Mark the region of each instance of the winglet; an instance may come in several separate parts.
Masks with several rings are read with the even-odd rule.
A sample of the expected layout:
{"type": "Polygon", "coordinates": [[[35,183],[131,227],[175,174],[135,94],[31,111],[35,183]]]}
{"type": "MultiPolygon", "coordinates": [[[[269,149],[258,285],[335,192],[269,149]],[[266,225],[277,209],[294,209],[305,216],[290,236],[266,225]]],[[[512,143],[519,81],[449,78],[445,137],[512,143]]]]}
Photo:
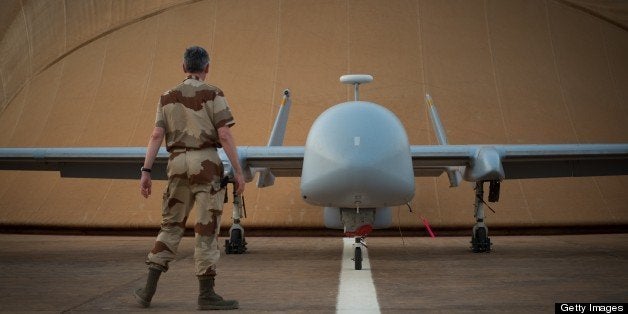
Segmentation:
{"type": "Polygon", "coordinates": [[[280,108],[273,126],[269,140],[267,146],[282,146],[285,134],[288,117],[291,104],[290,93],[289,89],[283,90],[283,98],[281,103],[280,108]]]}
{"type": "MultiPolygon", "coordinates": [[[[283,98],[281,102],[279,111],[275,120],[267,146],[283,146],[283,143],[285,135],[287,122],[291,105],[290,92],[288,88],[283,91],[283,98]]],[[[264,168],[260,173],[257,183],[257,187],[261,188],[273,185],[275,177],[268,168],[264,168]]]]}
{"type": "Polygon", "coordinates": [[[425,96],[426,101],[429,107],[429,111],[431,120],[435,133],[437,139],[440,145],[448,145],[447,136],[441,121],[437,110],[432,98],[428,92],[425,96]]]}
{"type": "MultiPolygon", "coordinates": [[[[429,107],[429,112],[430,116],[437,140],[440,145],[448,145],[448,142],[445,129],[441,121],[437,110],[432,98],[429,93],[426,93],[425,98],[426,102],[429,107]]],[[[450,187],[458,187],[462,179],[462,175],[459,169],[455,167],[447,167],[446,171],[450,182],[450,187]]]]}

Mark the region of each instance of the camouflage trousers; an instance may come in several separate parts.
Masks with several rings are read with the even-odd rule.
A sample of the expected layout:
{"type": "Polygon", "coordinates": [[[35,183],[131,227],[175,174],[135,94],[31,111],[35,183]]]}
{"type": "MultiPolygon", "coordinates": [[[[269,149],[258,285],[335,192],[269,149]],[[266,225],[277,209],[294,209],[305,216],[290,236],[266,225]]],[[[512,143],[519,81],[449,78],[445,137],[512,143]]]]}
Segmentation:
{"type": "Polygon", "coordinates": [[[219,231],[224,197],[224,190],[219,186],[223,168],[215,148],[198,150],[176,150],[171,151],[168,167],[168,185],[163,197],[161,230],[158,235],[153,248],[149,253],[147,259],[147,264],[157,264],[167,271],[169,262],[175,259],[178,247],[185,230],[186,222],[192,208],[196,207],[195,240],[195,250],[194,257],[195,261],[196,275],[215,275],[216,264],[220,256],[220,252],[217,239],[219,231]]]}

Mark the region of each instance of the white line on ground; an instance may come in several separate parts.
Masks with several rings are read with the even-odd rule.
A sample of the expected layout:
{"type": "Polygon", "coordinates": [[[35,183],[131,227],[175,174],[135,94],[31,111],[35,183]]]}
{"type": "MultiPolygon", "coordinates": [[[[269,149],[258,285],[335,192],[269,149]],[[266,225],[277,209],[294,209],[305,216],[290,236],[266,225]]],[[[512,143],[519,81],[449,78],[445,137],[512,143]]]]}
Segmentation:
{"type": "Polygon", "coordinates": [[[372,278],[370,264],[367,250],[363,250],[362,270],[355,270],[353,258],[354,256],[354,249],[353,245],[355,241],[353,238],[343,238],[344,244],[339,289],[336,308],[336,313],[380,313],[380,309],[374,284],[372,278]]]}

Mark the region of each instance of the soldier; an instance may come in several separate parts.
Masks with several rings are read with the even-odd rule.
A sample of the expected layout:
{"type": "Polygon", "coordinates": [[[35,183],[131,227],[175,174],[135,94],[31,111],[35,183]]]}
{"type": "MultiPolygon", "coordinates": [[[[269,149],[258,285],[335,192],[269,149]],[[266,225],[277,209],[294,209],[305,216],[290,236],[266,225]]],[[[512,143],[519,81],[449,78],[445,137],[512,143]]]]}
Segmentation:
{"type": "Polygon", "coordinates": [[[223,93],[219,88],[204,83],[209,67],[209,56],[203,48],[193,45],[184,52],[183,70],[188,76],[181,84],[163,94],[158,105],[155,126],[149,141],[144,164],[141,170],[141,193],[146,199],[151,193],[151,182],[150,171],[161,143],[165,137],[167,150],[170,154],[167,170],[168,178],[168,185],[163,197],[161,228],[154,245],[147,258],[148,276],[146,286],[135,291],[135,297],[142,306],[148,307],[155,292],[160,273],[168,271],[168,265],[175,257],[180,240],[184,233],[187,218],[192,207],[196,203],[197,217],[195,228],[195,266],[199,284],[198,309],[238,309],[238,302],[234,300],[225,300],[213,291],[216,265],[220,255],[217,239],[219,233],[223,202],[225,193],[221,184],[224,169],[217,152],[217,146],[223,148],[231,163],[234,173],[236,194],[241,195],[244,190],[245,184],[234,140],[229,128],[235,123],[223,93]]]}

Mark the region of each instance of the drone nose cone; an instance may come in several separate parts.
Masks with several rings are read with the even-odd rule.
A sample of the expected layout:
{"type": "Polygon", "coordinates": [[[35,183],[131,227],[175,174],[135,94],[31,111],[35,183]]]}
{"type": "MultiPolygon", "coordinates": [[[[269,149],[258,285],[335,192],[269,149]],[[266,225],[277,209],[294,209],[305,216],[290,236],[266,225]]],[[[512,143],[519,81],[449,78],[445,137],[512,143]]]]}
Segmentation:
{"type": "Polygon", "coordinates": [[[324,112],[315,122],[310,131],[306,144],[301,183],[302,194],[307,202],[325,206],[332,205],[336,207],[355,207],[357,203],[362,207],[377,207],[402,204],[410,200],[414,193],[414,181],[407,137],[399,119],[387,109],[373,103],[354,101],[337,105],[324,112]]]}

